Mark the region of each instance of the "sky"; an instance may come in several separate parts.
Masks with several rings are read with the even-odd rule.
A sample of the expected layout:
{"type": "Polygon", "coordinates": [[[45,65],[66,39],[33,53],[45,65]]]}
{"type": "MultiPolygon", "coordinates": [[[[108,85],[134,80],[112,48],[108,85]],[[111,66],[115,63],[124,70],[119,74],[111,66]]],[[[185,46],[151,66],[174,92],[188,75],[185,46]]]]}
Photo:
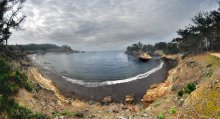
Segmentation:
{"type": "Polygon", "coordinates": [[[24,11],[27,17],[25,21],[21,25],[22,30],[18,31],[13,31],[13,33],[9,40],[9,44],[24,44],[35,43],[39,44],[44,43],[51,43],[59,45],[69,45],[74,49],[88,51],[104,51],[108,50],[112,51],[125,50],[127,46],[140,41],[145,44],[152,44],[163,41],[167,42],[171,41],[174,37],[177,37],[176,31],[181,28],[183,28],[188,24],[192,23],[191,19],[201,11],[209,11],[218,8],[217,0],[27,0],[24,5],[24,11]]]}

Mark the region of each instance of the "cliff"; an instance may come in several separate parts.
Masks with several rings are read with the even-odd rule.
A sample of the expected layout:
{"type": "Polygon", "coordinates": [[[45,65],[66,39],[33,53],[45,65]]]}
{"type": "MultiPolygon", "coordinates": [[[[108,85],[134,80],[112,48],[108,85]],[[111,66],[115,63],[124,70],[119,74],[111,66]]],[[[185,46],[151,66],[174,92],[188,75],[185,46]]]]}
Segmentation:
{"type": "Polygon", "coordinates": [[[219,91],[220,83],[219,78],[220,64],[220,60],[217,56],[220,55],[215,53],[215,57],[213,54],[202,54],[194,56],[189,56],[184,59],[180,60],[178,65],[174,68],[169,71],[168,78],[165,82],[158,84],[153,85],[150,90],[148,90],[143,98],[143,104],[147,107],[146,109],[149,114],[162,116],[168,119],[174,118],[185,119],[193,118],[191,119],[204,118],[219,118],[219,107],[220,102],[219,98],[219,91]]]}

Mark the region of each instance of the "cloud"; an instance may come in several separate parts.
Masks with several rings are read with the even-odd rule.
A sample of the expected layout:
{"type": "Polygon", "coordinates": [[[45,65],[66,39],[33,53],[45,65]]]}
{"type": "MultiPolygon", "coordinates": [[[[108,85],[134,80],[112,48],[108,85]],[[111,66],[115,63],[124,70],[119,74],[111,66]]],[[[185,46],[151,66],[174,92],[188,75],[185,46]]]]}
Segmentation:
{"type": "Polygon", "coordinates": [[[66,44],[71,45],[73,49],[92,50],[122,50],[126,48],[126,46],[139,41],[146,43],[153,43],[161,41],[170,41],[176,35],[175,31],[184,26],[190,23],[190,20],[197,12],[211,10],[218,6],[216,1],[208,0],[156,0],[64,0],[28,0],[25,4],[25,10],[28,17],[22,26],[25,30],[14,32],[9,42],[13,44],[28,43],[47,43],[66,44]]]}

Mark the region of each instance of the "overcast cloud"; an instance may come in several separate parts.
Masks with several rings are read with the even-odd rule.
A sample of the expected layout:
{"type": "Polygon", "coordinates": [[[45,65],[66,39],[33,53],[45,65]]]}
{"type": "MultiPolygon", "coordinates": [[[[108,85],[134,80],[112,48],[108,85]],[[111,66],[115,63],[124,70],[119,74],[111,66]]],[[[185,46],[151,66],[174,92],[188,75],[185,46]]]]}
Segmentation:
{"type": "Polygon", "coordinates": [[[215,9],[218,7],[216,0],[27,0],[24,7],[26,12],[27,18],[25,22],[21,25],[24,30],[14,32],[9,41],[12,44],[44,43],[55,43],[59,45],[66,44],[72,46],[73,49],[84,50],[123,50],[130,44],[140,41],[144,43],[153,43],[161,41],[171,41],[173,37],[176,37],[176,31],[180,28],[182,28],[191,22],[191,18],[200,11],[207,11],[215,9]]]}

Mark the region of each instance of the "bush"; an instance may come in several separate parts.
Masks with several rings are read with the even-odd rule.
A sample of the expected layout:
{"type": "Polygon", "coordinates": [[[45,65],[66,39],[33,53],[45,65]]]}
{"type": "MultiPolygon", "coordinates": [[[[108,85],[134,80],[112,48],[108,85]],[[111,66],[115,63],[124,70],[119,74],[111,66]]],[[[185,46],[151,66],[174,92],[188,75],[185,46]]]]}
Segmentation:
{"type": "Polygon", "coordinates": [[[0,94],[7,96],[15,95],[18,92],[19,88],[24,88],[29,91],[32,91],[32,87],[30,82],[25,74],[18,70],[12,70],[12,66],[7,61],[3,59],[0,59],[0,94]]]}
{"type": "Polygon", "coordinates": [[[178,91],[178,96],[182,97],[184,94],[184,90],[182,89],[178,91]]]}
{"type": "Polygon", "coordinates": [[[164,119],[165,117],[163,113],[160,113],[157,118],[160,119],[164,119]]]}
{"type": "Polygon", "coordinates": [[[0,112],[3,112],[7,113],[8,118],[11,119],[48,119],[48,117],[39,113],[34,114],[28,109],[24,107],[19,106],[12,97],[15,95],[16,95],[19,90],[19,88],[24,88],[29,91],[32,91],[32,86],[30,81],[26,75],[19,70],[14,70],[13,67],[7,60],[0,58],[0,112]]]}
{"type": "Polygon", "coordinates": [[[177,110],[176,107],[172,107],[168,110],[170,114],[176,114],[177,110]]]}
{"type": "Polygon", "coordinates": [[[179,94],[177,95],[181,97],[185,94],[189,94],[195,90],[196,88],[196,84],[194,83],[188,83],[186,86],[179,90],[177,94],[179,94]]]}
{"type": "Polygon", "coordinates": [[[8,97],[4,96],[0,96],[0,112],[7,112],[9,119],[48,119],[50,118],[45,115],[41,115],[43,114],[37,113],[33,114],[30,110],[24,107],[20,106],[12,99],[8,97]]]}
{"type": "Polygon", "coordinates": [[[211,77],[213,74],[213,73],[212,69],[207,70],[203,71],[202,75],[203,77],[203,78],[207,79],[211,77]]]}
{"type": "Polygon", "coordinates": [[[85,117],[84,116],[84,114],[80,112],[77,112],[73,115],[75,116],[79,118],[85,117]]]}
{"type": "Polygon", "coordinates": [[[40,113],[36,113],[31,117],[34,119],[49,119],[49,117],[40,113]]]}
{"type": "Polygon", "coordinates": [[[189,93],[189,94],[195,90],[196,88],[196,84],[194,83],[188,83],[186,87],[187,93],[189,93]]]}

